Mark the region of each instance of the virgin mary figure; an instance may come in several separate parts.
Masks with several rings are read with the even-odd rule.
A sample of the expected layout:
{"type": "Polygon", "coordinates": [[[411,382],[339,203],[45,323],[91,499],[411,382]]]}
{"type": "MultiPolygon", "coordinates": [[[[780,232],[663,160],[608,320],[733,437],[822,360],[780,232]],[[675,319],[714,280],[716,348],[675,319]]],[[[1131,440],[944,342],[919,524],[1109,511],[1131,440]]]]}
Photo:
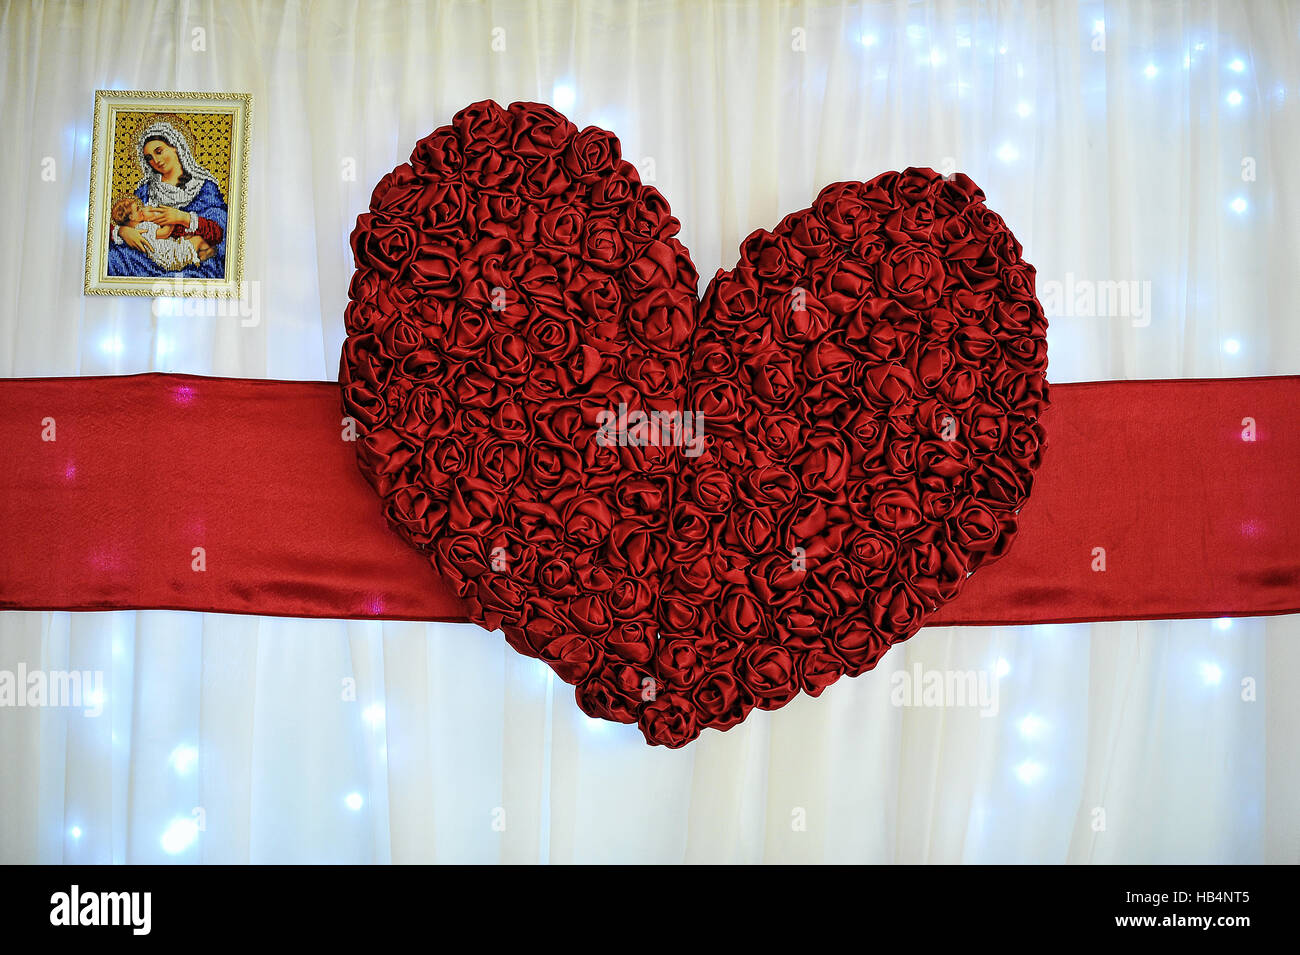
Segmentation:
{"type": "Polygon", "coordinates": [[[159,118],[146,123],[136,139],[136,154],[143,176],[133,194],[144,206],[138,213],[139,220],[154,222],[160,227],[170,226],[171,237],[197,236],[204,241],[195,243],[201,250],[198,263],[176,270],[166,268],[151,256],[150,240],[144,231],[131,225],[113,225],[108,253],[107,275],[115,276],[223,279],[225,275],[227,204],[215,179],[196,159],[189,139],[174,122],[159,118]]]}

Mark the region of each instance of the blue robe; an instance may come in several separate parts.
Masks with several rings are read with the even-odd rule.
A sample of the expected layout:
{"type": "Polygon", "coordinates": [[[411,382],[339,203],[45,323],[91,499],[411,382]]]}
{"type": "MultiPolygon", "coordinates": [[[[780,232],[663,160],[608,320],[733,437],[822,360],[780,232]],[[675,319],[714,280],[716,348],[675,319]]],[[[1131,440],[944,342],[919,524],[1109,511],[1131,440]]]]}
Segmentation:
{"type": "MultiPolygon", "coordinates": [[[[211,180],[205,180],[199,192],[189,204],[180,208],[217,223],[222,229],[222,239],[211,258],[197,266],[188,266],[183,269],[171,271],[162,268],[144,253],[123,244],[109,244],[107,270],[108,276],[152,277],[156,276],[190,278],[225,279],[225,265],[227,218],[227,208],[219,187],[211,180]]],[[[134,194],[148,206],[148,183],[143,181],[134,194]]]]}

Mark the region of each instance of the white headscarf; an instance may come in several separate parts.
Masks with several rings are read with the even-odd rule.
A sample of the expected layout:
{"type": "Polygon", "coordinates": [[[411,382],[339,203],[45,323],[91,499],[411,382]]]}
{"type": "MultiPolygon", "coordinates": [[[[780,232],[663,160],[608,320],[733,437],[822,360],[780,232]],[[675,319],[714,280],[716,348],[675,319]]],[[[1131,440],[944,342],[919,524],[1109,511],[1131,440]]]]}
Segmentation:
{"type": "Polygon", "coordinates": [[[148,204],[153,205],[162,205],[178,208],[188,205],[199,193],[205,180],[215,181],[210,173],[200,165],[191,152],[188,140],[173,124],[162,120],[157,120],[144,127],[137,138],[137,159],[148,183],[148,204]],[[147,141],[155,138],[164,140],[176,150],[182,170],[190,176],[189,180],[182,185],[173,185],[166,183],[145,157],[144,148],[147,141]]]}

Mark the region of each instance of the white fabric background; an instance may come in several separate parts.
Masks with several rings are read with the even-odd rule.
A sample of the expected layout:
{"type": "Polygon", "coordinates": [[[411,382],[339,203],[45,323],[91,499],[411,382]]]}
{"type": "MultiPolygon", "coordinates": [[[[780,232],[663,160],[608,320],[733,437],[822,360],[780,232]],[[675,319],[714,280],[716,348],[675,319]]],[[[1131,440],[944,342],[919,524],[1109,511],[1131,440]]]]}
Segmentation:
{"type": "MultiPolygon", "coordinates": [[[[703,277],[735,262],[739,240],[809,202],[824,184],[911,165],[956,166],[980,183],[1046,279],[1151,281],[1150,325],[1112,318],[1055,318],[1049,335],[1051,380],[1259,375],[1300,372],[1296,219],[1300,181],[1287,169],[1300,150],[1300,10],[1295,3],[541,3],[159,3],[5,3],[0,18],[0,375],[122,374],[154,370],[250,377],[326,379],[336,376],[351,258],[346,238],[375,181],[460,107],[482,98],[553,101],[579,123],[610,127],[670,200],[703,277]],[[81,293],[94,89],[248,90],[255,98],[247,243],[247,277],[260,284],[260,325],[81,293]],[[1258,177],[1243,181],[1242,158],[1253,157],[1258,177]]],[[[104,670],[106,710],[98,720],[65,710],[0,709],[0,862],[764,861],[1000,862],[1300,861],[1300,678],[1297,618],[925,630],[871,673],[675,752],[645,747],[636,729],[588,720],[546,669],[471,626],[313,621],[164,612],[0,615],[0,665],[104,670]],[[889,676],[900,669],[997,670],[1002,660],[998,711],[892,706],[889,676]],[[340,701],[342,680],[355,679],[358,702],[340,701]],[[1242,679],[1256,681],[1256,700],[1242,700],[1242,679]],[[203,831],[185,825],[201,807],[203,831]]]]}

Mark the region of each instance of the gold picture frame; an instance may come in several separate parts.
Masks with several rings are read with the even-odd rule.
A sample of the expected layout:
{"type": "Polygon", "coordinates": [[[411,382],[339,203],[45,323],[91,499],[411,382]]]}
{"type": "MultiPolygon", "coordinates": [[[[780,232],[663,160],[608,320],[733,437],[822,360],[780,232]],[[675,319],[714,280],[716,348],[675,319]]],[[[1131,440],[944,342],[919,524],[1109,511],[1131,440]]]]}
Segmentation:
{"type": "Polygon", "coordinates": [[[240,297],[242,288],[249,148],[252,117],[252,94],[227,93],[99,90],[95,93],[84,292],[90,295],[240,297]],[[171,210],[192,214],[184,223],[171,210]],[[145,157],[146,147],[160,155],[145,157]]]}

